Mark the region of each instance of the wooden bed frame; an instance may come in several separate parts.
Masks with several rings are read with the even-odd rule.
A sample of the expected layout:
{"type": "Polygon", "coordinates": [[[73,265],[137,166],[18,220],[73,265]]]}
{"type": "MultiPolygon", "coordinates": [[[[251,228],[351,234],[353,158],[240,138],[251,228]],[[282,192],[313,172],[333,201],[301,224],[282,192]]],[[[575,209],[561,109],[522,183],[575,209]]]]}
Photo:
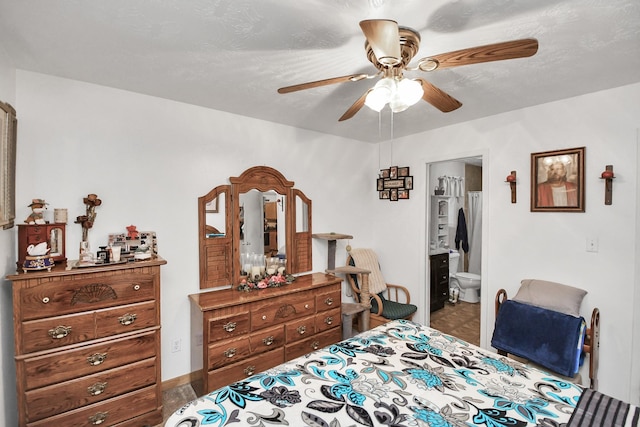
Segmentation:
{"type": "MultiPolygon", "coordinates": [[[[597,307],[592,310],[590,327],[587,327],[585,339],[583,346],[583,352],[589,355],[589,372],[590,384],[589,389],[597,390],[598,384],[597,373],[598,375],[599,354],[600,318],[600,313],[597,307]]],[[[495,299],[495,315],[497,320],[498,312],[503,302],[504,302],[508,299],[506,290],[500,289],[497,293],[495,299]]],[[[498,350],[499,355],[508,356],[507,352],[502,350],[498,350]]]]}

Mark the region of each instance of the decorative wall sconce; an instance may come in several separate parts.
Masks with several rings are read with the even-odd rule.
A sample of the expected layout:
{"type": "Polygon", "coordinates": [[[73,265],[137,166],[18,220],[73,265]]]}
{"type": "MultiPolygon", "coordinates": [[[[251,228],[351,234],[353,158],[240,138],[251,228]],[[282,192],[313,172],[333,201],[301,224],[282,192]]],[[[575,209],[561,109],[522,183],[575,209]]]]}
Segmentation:
{"type": "Polygon", "coordinates": [[[613,165],[606,165],[605,170],[601,174],[601,179],[605,179],[605,205],[612,205],[612,182],[615,177],[613,171],[613,165]]]}
{"type": "Polygon", "coordinates": [[[510,183],[511,197],[511,203],[516,203],[516,171],[512,171],[509,173],[511,174],[506,177],[506,182],[510,183]]]}

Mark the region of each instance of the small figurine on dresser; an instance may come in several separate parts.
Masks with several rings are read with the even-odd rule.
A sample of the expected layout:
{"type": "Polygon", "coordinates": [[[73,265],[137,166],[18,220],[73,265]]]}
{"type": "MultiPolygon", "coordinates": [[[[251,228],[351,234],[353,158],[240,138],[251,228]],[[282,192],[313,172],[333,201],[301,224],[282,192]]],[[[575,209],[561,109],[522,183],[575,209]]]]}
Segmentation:
{"type": "Polygon", "coordinates": [[[23,266],[23,270],[26,274],[27,271],[36,271],[46,269],[50,271],[55,264],[53,259],[49,253],[50,249],[47,245],[47,242],[42,242],[36,245],[31,244],[27,248],[28,255],[26,257],[23,266]]]}
{"type": "Polygon", "coordinates": [[[28,207],[32,208],[32,213],[26,218],[24,222],[31,225],[36,224],[45,224],[44,216],[43,214],[47,204],[44,199],[32,199],[32,203],[28,207]]]}

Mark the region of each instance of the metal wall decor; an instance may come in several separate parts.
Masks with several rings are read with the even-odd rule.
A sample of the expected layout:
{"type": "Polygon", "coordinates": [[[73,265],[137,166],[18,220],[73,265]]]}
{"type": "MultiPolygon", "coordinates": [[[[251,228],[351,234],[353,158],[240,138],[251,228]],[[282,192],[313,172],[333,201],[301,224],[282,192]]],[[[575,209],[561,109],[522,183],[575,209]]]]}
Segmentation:
{"type": "Polygon", "coordinates": [[[413,189],[413,176],[411,176],[409,167],[403,167],[393,166],[388,169],[381,169],[380,171],[379,178],[377,178],[377,190],[379,193],[379,198],[394,201],[402,199],[409,199],[409,191],[413,189]]]}

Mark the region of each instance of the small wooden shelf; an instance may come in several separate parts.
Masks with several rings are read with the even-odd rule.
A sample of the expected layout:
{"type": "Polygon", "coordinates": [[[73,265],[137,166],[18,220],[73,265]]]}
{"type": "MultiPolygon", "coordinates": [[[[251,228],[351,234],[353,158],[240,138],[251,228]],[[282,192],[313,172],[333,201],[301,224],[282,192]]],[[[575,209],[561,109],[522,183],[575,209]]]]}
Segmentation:
{"type": "Polygon", "coordinates": [[[353,239],[353,236],[345,234],[330,232],[332,233],[320,233],[312,234],[312,237],[317,239],[326,240],[328,241],[328,270],[333,270],[335,267],[336,241],[346,239],[353,239]]]}

